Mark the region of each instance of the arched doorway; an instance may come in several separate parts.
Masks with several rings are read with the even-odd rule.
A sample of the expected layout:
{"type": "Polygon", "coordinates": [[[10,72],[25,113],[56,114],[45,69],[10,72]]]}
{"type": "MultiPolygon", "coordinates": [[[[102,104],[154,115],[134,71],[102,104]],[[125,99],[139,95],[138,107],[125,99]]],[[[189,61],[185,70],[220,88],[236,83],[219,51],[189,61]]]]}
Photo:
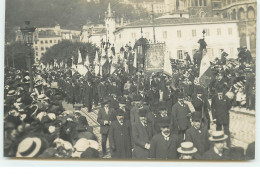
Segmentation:
{"type": "Polygon", "coordinates": [[[245,12],[243,8],[241,7],[238,12],[238,18],[239,20],[243,20],[246,19],[245,16],[245,12]]]}
{"type": "Polygon", "coordinates": [[[236,14],[237,16],[236,9],[233,9],[231,13],[231,18],[232,20],[236,20],[236,14]]]}
{"type": "Polygon", "coordinates": [[[254,8],[250,6],[251,7],[248,7],[247,13],[248,19],[254,19],[255,17],[255,12],[254,8]]]}

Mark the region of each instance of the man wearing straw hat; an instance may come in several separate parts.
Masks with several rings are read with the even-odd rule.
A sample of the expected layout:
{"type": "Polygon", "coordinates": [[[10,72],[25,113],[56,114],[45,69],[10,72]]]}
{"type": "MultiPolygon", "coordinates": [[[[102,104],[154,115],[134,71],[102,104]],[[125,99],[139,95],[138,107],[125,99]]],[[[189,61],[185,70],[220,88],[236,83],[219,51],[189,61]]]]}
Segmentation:
{"type": "Polygon", "coordinates": [[[176,150],[181,154],[180,159],[193,159],[193,155],[197,152],[197,148],[193,146],[193,143],[191,142],[182,142],[180,147],[176,150]]]}
{"type": "Polygon", "coordinates": [[[226,141],[228,137],[223,131],[213,131],[211,137],[208,139],[214,143],[213,147],[211,147],[208,151],[203,154],[202,159],[209,160],[228,160],[229,158],[229,150],[226,149],[225,146],[226,141]]]}

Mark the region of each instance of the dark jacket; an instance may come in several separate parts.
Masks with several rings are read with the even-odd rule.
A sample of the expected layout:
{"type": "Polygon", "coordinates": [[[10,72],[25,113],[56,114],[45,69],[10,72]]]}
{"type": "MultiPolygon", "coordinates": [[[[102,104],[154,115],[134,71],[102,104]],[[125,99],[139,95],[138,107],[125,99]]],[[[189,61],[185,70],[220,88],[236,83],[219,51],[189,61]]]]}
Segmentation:
{"type": "Polygon", "coordinates": [[[100,133],[103,134],[108,134],[109,129],[109,125],[108,124],[104,125],[104,121],[107,120],[107,121],[111,121],[115,120],[113,118],[114,113],[113,109],[109,108],[108,115],[106,112],[103,106],[99,111],[98,114],[97,122],[100,124],[100,133]]]}
{"type": "Polygon", "coordinates": [[[146,143],[150,144],[150,142],[154,134],[154,129],[153,131],[152,123],[147,123],[147,125],[148,126],[144,127],[141,122],[138,122],[134,124],[132,128],[133,140],[134,145],[133,158],[140,158],[144,159],[149,157],[149,150],[146,149],[145,146],[146,143]]]}
{"type": "Polygon", "coordinates": [[[219,124],[229,124],[229,111],[231,107],[231,104],[227,96],[223,95],[223,97],[221,101],[218,97],[218,95],[214,95],[212,98],[212,104],[211,106],[213,119],[216,119],[216,123],[219,124]]]}
{"type": "Polygon", "coordinates": [[[125,121],[122,126],[118,121],[119,120],[116,120],[112,122],[109,130],[109,141],[111,152],[112,159],[113,158],[131,158],[132,156],[132,145],[131,126],[129,121],[125,121]]]}
{"type": "Polygon", "coordinates": [[[177,159],[177,149],[178,137],[175,135],[174,134],[170,135],[169,140],[170,141],[166,141],[163,136],[162,133],[159,133],[152,138],[151,143],[149,154],[150,158],[163,159],[177,159]]]}

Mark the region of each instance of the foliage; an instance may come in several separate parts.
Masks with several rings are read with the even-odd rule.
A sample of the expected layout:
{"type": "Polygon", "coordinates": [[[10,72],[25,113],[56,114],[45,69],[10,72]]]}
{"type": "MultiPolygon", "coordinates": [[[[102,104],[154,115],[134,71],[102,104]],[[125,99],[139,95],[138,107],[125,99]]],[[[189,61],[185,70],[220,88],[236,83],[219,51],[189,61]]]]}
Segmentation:
{"type": "Polygon", "coordinates": [[[66,40],[64,40],[59,43],[55,45],[54,45],[46,51],[46,53],[42,56],[41,61],[42,63],[46,65],[47,63],[52,64],[56,61],[54,60],[56,60],[58,64],[62,62],[68,64],[68,66],[71,66],[72,62],[71,58],[73,57],[74,64],[78,63],[77,62],[78,56],[78,50],[79,50],[82,56],[83,61],[85,61],[86,56],[88,53],[89,61],[92,63],[95,57],[95,54],[98,48],[94,45],[90,43],[70,42],[72,41],[66,40]]]}
{"type": "Polygon", "coordinates": [[[127,21],[133,21],[148,17],[149,17],[147,13],[143,9],[139,8],[136,11],[132,5],[119,3],[120,0],[100,0],[99,4],[92,1],[88,2],[87,0],[6,0],[6,21],[5,26],[6,30],[6,41],[14,41],[14,33],[15,27],[23,26],[25,20],[30,20],[34,26],[39,27],[52,27],[58,23],[62,28],[66,29],[77,30],[81,30],[83,25],[85,25],[87,21],[97,23],[104,23],[105,12],[106,12],[108,6],[108,2],[112,3],[111,4],[112,11],[115,11],[117,22],[122,16],[127,21]]]}
{"type": "Polygon", "coordinates": [[[28,59],[30,58],[33,65],[34,61],[34,57],[33,53],[34,53],[33,49],[27,46],[23,43],[19,42],[15,42],[9,45],[5,45],[5,66],[13,67],[17,69],[27,69],[28,59]]]}

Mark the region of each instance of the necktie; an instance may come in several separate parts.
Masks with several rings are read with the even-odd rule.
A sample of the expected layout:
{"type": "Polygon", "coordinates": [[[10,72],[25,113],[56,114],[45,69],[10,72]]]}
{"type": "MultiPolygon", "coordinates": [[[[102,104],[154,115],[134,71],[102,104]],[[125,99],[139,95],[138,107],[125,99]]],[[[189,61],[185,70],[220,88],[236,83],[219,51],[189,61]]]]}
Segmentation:
{"type": "Polygon", "coordinates": [[[164,137],[166,141],[169,141],[169,137],[164,137]]]}

